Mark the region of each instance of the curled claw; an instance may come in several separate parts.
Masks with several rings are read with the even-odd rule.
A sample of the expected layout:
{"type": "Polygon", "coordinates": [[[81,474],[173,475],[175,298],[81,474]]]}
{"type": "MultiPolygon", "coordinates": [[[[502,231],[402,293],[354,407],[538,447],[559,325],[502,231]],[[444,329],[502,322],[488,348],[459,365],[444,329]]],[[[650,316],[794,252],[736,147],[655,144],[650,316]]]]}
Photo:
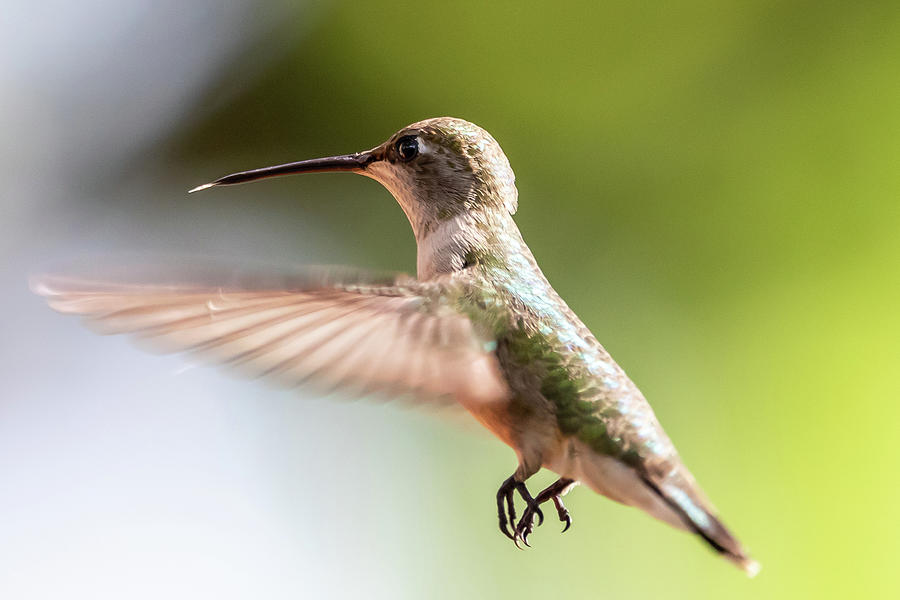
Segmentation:
{"type": "Polygon", "coordinates": [[[500,520],[500,529],[503,534],[507,537],[515,542],[516,541],[514,535],[509,531],[505,515],[500,520]]]}
{"type": "Polygon", "coordinates": [[[516,521],[516,517],[513,494],[515,489],[515,482],[511,476],[501,486],[497,493],[497,502],[499,523],[499,527],[502,533],[518,545],[515,533],[516,521]]]}
{"type": "Polygon", "coordinates": [[[528,536],[533,532],[535,520],[535,517],[539,517],[538,527],[543,521],[543,516],[537,500],[532,499],[522,516],[516,527],[516,537],[521,538],[524,544],[529,547],[528,536]]]}
{"type": "Polygon", "coordinates": [[[527,512],[520,521],[516,530],[516,537],[522,540],[526,547],[531,547],[527,537],[533,532],[532,522],[534,517],[527,512]]]}
{"type": "Polygon", "coordinates": [[[557,510],[559,520],[565,523],[564,529],[562,531],[563,534],[571,527],[572,519],[569,512],[563,504],[561,497],[561,495],[553,496],[553,501],[557,510]]]}
{"type": "Polygon", "coordinates": [[[533,532],[535,516],[539,518],[538,525],[542,524],[544,519],[540,506],[541,500],[533,498],[524,483],[518,483],[517,488],[527,505],[525,512],[516,527],[516,536],[521,538],[524,544],[529,547],[531,547],[527,540],[528,536],[533,532]]]}
{"type": "Polygon", "coordinates": [[[514,534],[509,530],[509,522],[504,505],[504,500],[502,497],[498,497],[498,507],[499,527],[502,533],[515,542],[514,534]]]}

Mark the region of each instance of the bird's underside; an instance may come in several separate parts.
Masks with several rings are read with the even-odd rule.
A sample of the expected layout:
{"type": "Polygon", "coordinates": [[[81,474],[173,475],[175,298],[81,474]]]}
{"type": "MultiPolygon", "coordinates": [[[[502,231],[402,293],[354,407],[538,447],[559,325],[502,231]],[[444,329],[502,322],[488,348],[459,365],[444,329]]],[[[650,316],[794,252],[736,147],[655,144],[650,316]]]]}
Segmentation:
{"type": "MultiPolygon", "coordinates": [[[[60,313],[83,316],[89,327],[103,334],[131,334],[144,346],[161,351],[183,351],[248,375],[271,378],[290,386],[308,383],[357,395],[379,394],[416,399],[421,404],[447,403],[462,406],[517,452],[520,467],[499,488],[496,498],[501,531],[519,546],[545,518],[540,506],[551,500],[567,531],[572,521],[561,499],[578,481],[613,499],[640,508],[673,525],[696,532],[727,557],[749,571],[754,565],[720,522],[681,463],[642,396],[629,398],[630,406],[622,404],[622,394],[640,394],[591,335],[585,338],[595,354],[564,356],[559,350],[570,342],[540,331],[546,323],[510,318],[508,294],[503,287],[470,272],[444,276],[423,283],[403,276],[376,277],[349,270],[310,269],[276,281],[259,278],[253,283],[225,276],[222,285],[189,282],[125,283],[79,277],[50,276],[33,279],[31,288],[60,313]],[[560,479],[533,497],[524,482],[543,466],[558,472],[560,479]],[[601,358],[611,371],[605,377],[592,375],[590,361],[601,358]],[[513,494],[518,493],[526,505],[518,519],[513,494]]],[[[565,317],[575,319],[575,326],[584,327],[565,307],[565,317]]]]}

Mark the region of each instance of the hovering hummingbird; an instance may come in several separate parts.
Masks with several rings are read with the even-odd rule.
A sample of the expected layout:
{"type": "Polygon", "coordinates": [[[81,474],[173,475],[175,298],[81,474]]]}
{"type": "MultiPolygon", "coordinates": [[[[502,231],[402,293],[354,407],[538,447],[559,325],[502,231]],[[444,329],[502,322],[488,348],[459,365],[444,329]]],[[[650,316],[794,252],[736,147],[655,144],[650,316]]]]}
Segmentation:
{"type": "Polygon", "coordinates": [[[381,183],[398,201],[413,228],[417,245],[417,279],[401,276],[384,278],[348,271],[310,270],[276,285],[169,285],[105,283],[82,279],[50,276],[34,280],[31,286],[59,312],[82,315],[103,333],[131,333],[166,350],[195,352],[251,374],[273,377],[293,385],[309,381],[366,394],[376,390],[391,395],[411,394],[425,402],[447,401],[460,405],[517,453],[518,467],[500,486],[496,498],[500,530],[518,546],[544,521],[541,505],[552,500],[565,532],[573,522],[561,499],[578,482],[616,501],[638,508],[675,527],[691,531],[752,576],[760,569],[720,520],[683,463],[641,392],[545,279],[514,221],[518,195],[509,161],[492,136],[474,124],[455,118],[433,118],[407,126],[373,149],[353,154],[308,160],[232,174],[190,191],[298,173],[344,171],[365,175],[381,183]],[[525,481],[543,467],[561,477],[534,497],[525,481]],[[524,512],[517,521],[514,492],[524,501],[524,512]]]}

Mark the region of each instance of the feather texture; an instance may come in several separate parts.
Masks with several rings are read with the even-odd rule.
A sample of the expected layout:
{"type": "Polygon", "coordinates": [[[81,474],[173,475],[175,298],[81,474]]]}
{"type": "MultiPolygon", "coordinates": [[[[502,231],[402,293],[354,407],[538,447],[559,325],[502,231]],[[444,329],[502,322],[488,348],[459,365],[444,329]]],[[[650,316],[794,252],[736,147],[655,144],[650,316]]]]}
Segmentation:
{"type": "Polygon", "coordinates": [[[83,316],[88,326],[101,334],[131,334],[142,347],[159,352],[188,352],[208,362],[223,364],[248,377],[266,377],[287,386],[311,384],[364,396],[378,391],[391,395],[410,395],[427,402],[489,402],[504,399],[508,392],[486,338],[472,326],[471,320],[435,299],[450,286],[462,284],[449,279],[426,283],[395,277],[391,285],[359,283],[357,278],[336,276],[332,271],[311,271],[280,288],[233,284],[224,287],[190,284],[133,284],[74,277],[46,276],[32,279],[32,290],[46,298],[49,305],[60,313],[83,316]]]}

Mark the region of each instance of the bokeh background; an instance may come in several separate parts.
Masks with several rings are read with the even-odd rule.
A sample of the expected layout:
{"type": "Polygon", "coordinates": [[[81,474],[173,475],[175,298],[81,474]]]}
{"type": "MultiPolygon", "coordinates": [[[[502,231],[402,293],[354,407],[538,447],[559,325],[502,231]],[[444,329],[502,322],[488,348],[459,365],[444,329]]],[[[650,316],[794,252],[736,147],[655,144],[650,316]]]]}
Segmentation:
{"type": "Polygon", "coordinates": [[[900,203],[900,9],[896,2],[585,2],[524,5],[519,2],[152,2],[87,0],[83,2],[5,3],[0,23],[0,186],[0,306],[0,598],[591,598],[900,598],[900,450],[900,203]],[[518,551],[497,532],[493,493],[515,466],[514,453],[464,420],[369,403],[329,402],[198,368],[180,358],[144,355],[123,339],[95,337],[27,292],[26,277],[60,260],[89,257],[147,258],[178,263],[196,256],[273,264],[342,263],[414,272],[414,241],[402,213],[384,190],[365,178],[336,175],[274,180],[187,197],[187,188],[235,170],[369,148],[406,123],[442,114],[462,117],[484,126],[501,142],[517,173],[521,201],[517,221],[550,280],[642,388],[706,491],[765,568],[751,581],[692,538],[578,487],[567,499],[576,524],[562,537],[553,518],[535,533],[531,551],[518,551]]]}

